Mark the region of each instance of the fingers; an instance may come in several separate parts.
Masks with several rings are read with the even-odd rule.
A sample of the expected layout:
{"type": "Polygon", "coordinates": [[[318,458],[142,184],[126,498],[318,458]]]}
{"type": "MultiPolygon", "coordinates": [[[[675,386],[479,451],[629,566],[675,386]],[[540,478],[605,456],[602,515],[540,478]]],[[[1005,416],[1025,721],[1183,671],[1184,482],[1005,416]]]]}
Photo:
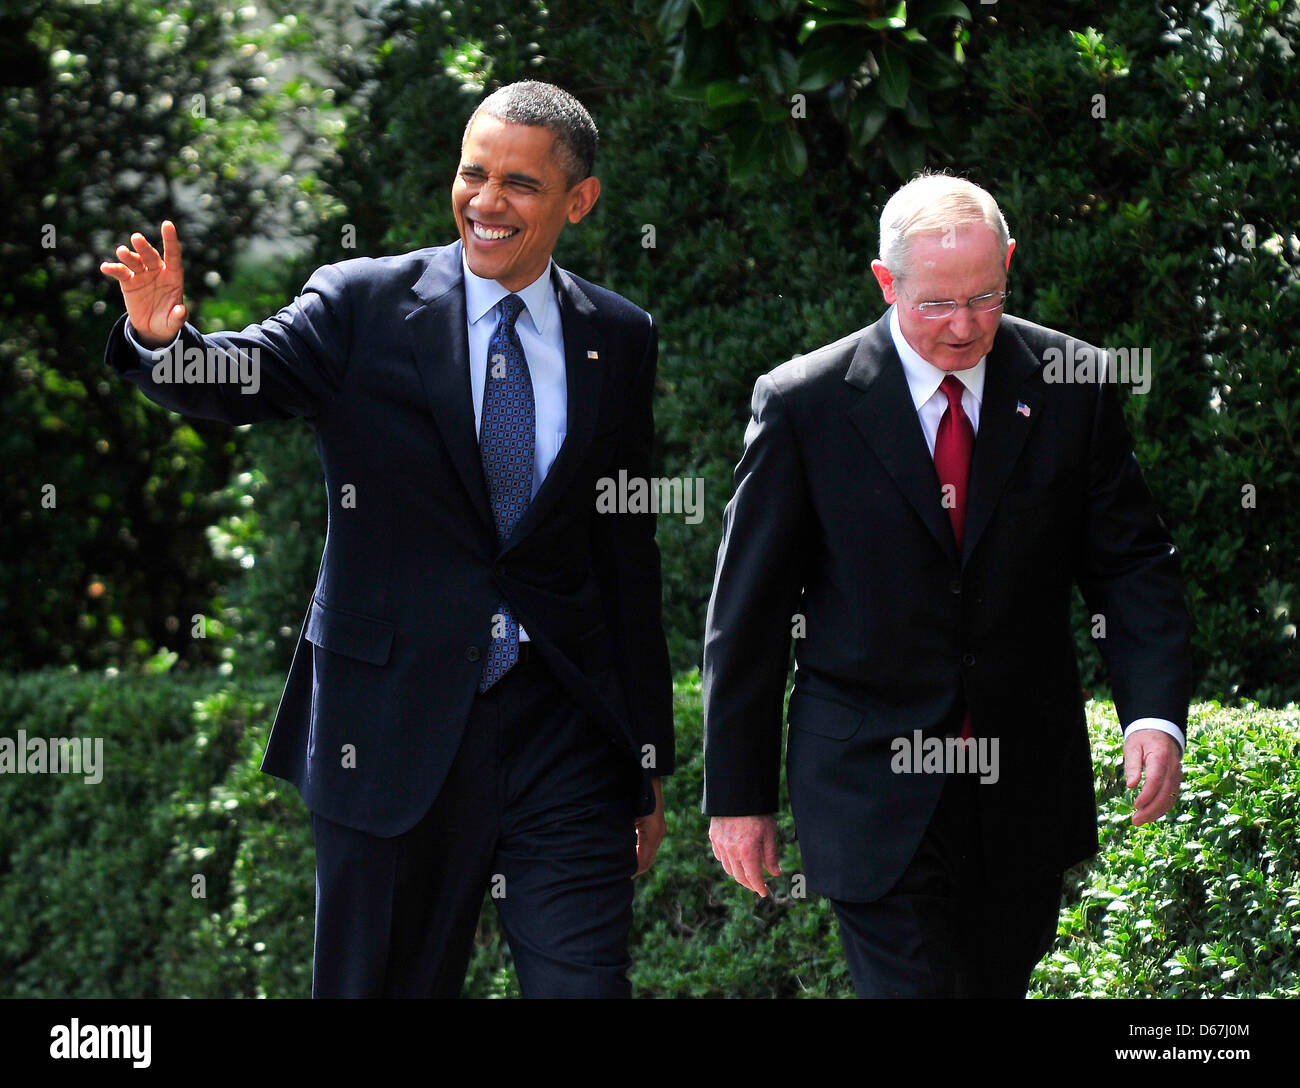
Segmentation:
{"type": "Polygon", "coordinates": [[[777,856],[775,819],[771,817],[715,817],[710,827],[710,840],[714,854],[727,874],[738,883],[762,897],[767,897],[768,891],[763,875],[764,864],[769,874],[777,875],[780,871],[777,856]]]}
{"type": "Polygon", "coordinates": [[[181,246],[176,228],[173,222],[169,220],[164,220],[161,226],[161,231],[164,250],[163,260],[169,268],[177,268],[181,260],[181,246]]]}
{"type": "Polygon", "coordinates": [[[118,263],[105,262],[100,265],[101,272],[121,282],[128,282],[132,276],[151,271],[179,270],[181,259],[181,246],[176,228],[172,221],[164,220],[161,227],[163,250],[162,256],[141,232],[133,232],[130,237],[131,246],[119,245],[114,249],[118,263]]]}
{"type": "Polygon", "coordinates": [[[1157,771],[1152,769],[1148,770],[1146,783],[1135,802],[1132,822],[1135,827],[1158,819],[1170,811],[1177,799],[1180,791],[1182,776],[1181,766],[1177,763],[1157,771]]]}
{"type": "Polygon", "coordinates": [[[100,268],[101,273],[114,279],[120,283],[124,284],[129,282],[133,275],[132,270],[122,264],[105,261],[101,263],[100,268]]]}
{"type": "MultiPolygon", "coordinates": [[[[133,232],[130,239],[146,271],[160,268],[164,263],[162,257],[143,234],[139,232],[133,232]]],[[[119,247],[119,258],[121,249],[126,247],[119,247]]]]}
{"type": "Polygon", "coordinates": [[[776,839],[774,835],[770,836],[764,836],[764,847],[763,860],[769,874],[776,875],[781,875],[776,839]]]}
{"type": "Polygon", "coordinates": [[[1140,740],[1136,740],[1132,743],[1126,743],[1124,747],[1124,766],[1126,787],[1130,789],[1134,788],[1139,784],[1143,762],[1143,756],[1144,750],[1140,740]]]}
{"type": "Polygon", "coordinates": [[[1157,731],[1143,731],[1128,738],[1125,745],[1125,762],[1126,782],[1129,788],[1135,788],[1144,778],[1143,787],[1135,800],[1131,822],[1135,827],[1158,819],[1170,811],[1177,799],[1182,781],[1182,765],[1176,742],[1165,734],[1157,731]]]}
{"type": "Polygon", "coordinates": [[[736,879],[744,886],[756,892],[762,897],[767,897],[768,890],[762,876],[759,849],[755,846],[751,846],[740,851],[737,859],[739,875],[736,879]]]}
{"type": "Polygon", "coordinates": [[[145,263],[141,256],[125,245],[118,245],[114,250],[119,262],[134,274],[142,273],[146,268],[145,263]]]}
{"type": "Polygon", "coordinates": [[[638,865],[635,876],[639,876],[650,868],[666,835],[666,823],[661,814],[656,813],[635,821],[637,844],[636,848],[638,865]]]}

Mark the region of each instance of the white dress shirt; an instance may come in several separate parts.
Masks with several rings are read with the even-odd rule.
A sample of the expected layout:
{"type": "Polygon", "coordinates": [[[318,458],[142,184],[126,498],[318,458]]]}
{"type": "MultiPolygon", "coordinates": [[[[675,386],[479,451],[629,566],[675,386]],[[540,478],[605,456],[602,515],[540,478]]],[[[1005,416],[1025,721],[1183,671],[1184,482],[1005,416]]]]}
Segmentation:
{"type": "MultiPolygon", "coordinates": [[[[532,493],[535,497],[567,434],[567,391],[563,331],[558,302],[550,278],[552,262],[548,263],[539,278],[515,293],[525,304],[514,325],[526,358],[534,396],[535,434],[532,493]]],[[[511,293],[496,281],[476,276],[469,268],[462,251],[468,333],[469,364],[476,432],[480,431],[489,343],[500,318],[499,303],[511,293]]],[[[522,623],[518,629],[521,643],[530,639],[522,623]]]]}
{"type": "MultiPolygon", "coordinates": [[[[535,443],[532,494],[536,495],[565,438],[567,430],[567,391],[563,331],[558,302],[550,280],[551,262],[540,276],[515,294],[526,304],[514,325],[524,352],[533,388],[535,409],[535,443]]],[[[476,432],[480,429],[489,343],[500,318],[499,304],[510,292],[494,280],[481,278],[471,272],[462,254],[464,276],[470,374],[476,432]]]]}
{"type": "MultiPolygon", "coordinates": [[[[939,387],[948,373],[928,362],[908,343],[901,331],[896,306],[892,306],[889,315],[889,326],[894,345],[901,361],[908,386],[930,452],[933,457],[938,426],[948,404],[947,397],[939,387]]],[[[951,373],[963,383],[962,408],[970,420],[974,432],[978,434],[987,357],[983,356],[972,368],[951,373]]],[[[1125,736],[1133,729],[1155,729],[1171,735],[1178,743],[1181,749],[1185,749],[1185,735],[1175,724],[1167,720],[1147,717],[1136,719],[1123,728],[1125,736]]]]}

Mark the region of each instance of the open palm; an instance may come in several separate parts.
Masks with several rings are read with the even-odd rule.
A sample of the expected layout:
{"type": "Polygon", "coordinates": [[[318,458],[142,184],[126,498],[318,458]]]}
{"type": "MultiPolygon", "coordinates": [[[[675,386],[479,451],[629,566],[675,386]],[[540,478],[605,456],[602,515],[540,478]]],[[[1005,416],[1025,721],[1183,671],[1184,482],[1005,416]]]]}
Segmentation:
{"type": "Polygon", "coordinates": [[[156,348],[170,343],[184,324],[187,312],[183,302],[183,272],[180,243],[174,223],[169,220],[161,224],[163,252],[161,256],[141,232],[131,234],[133,250],[122,244],[116,248],[117,262],[104,261],[100,267],[101,272],[119,282],[133,332],[145,347],[156,348]]]}

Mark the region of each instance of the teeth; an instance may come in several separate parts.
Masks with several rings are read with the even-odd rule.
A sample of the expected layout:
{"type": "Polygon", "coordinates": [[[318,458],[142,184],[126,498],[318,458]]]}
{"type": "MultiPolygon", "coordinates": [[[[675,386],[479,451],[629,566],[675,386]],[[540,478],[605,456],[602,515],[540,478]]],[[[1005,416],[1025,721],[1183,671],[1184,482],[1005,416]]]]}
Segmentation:
{"type": "Polygon", "coordinates": [[[499,240],[510,236],[516,232],[516,228],[488,228],[475,221],[472,225],[475,236],[484,240],[499,240]]]}

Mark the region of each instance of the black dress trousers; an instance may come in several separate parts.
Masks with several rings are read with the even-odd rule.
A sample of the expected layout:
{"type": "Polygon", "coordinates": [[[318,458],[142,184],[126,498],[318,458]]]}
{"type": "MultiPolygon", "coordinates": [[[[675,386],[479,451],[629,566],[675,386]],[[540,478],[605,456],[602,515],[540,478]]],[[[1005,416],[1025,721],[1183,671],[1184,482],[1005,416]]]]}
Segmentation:
{"type": "Polygon", "coordinates": [[[393,838],[380,838],[312,815],[317,864],[313,997],[455,997],[462,989],[485,893],[492,896],[508,940],[524,997],[629,997],[628,948],[635,866],[635,805],[640,785],[638,768],[565,695],[543,663],[527,650],[523,659],[487,692],[477,694],[458,755],[436,800],[417,826],[393,838]]]}
{"type": "Polygon", "coordinates": [[[1062,873],[1022,875],[1015,879],[989,877],[981,856],[977,776],[951,773],[912,861],[889,893],[871,902],[832,900],[855,989],[859,997],[952,998],[1024,998],[1033,968],[1050,948],[1056,934],[1062,887],[1062,873]]]}

